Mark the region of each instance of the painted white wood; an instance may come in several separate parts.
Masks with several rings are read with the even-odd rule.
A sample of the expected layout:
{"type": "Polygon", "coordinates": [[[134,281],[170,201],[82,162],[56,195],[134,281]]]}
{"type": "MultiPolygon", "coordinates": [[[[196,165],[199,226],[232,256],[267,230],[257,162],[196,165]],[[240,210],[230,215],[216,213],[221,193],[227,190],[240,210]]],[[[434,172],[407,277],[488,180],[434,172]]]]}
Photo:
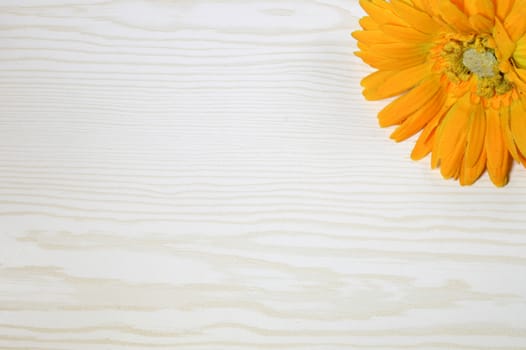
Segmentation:
{"type": "Polygon", "coordinates": [[[463,188],[429,169],[428,160],[413,162],[408,158],[414,139],[397,145],[387,138],[391,130],[379,129],[375,115],[385,102],[364,103],[358,81],[371,70],[351,54],[357,48],[350,34],[362,13],[356,0],[205,0],[118,0],[112,1],[0,0],[0,349],[56,350],[61,349],[376,349],[526,349],[526,170],[516,165],[507,188],[496,190],[485,175],[474,187],[463,188]]]}

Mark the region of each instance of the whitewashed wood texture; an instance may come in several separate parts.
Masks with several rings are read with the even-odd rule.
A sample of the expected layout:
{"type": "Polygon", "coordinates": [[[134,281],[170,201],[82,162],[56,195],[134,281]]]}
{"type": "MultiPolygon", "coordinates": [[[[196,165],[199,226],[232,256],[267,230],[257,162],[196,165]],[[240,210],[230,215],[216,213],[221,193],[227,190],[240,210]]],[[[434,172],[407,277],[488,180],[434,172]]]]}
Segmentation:
{"type": "Polygon", "coordinates": [[[379,129],[375,115],[383,103],[364,103],[358,81],[371,70],[351,54],[357,48],[350,34],[362,13],[356,0],[252,1],[149,0],[0,0],[0,349],[62,350],[67,349],[376,349],[526,349],[526,170],[516,166],[506,189],[495,189],[485,175],[474,187],[463,188],[428,169],[428,160],[413,163],[408,156],[414,140],[396,145],[387,138],[391,130],[379,129]]]}

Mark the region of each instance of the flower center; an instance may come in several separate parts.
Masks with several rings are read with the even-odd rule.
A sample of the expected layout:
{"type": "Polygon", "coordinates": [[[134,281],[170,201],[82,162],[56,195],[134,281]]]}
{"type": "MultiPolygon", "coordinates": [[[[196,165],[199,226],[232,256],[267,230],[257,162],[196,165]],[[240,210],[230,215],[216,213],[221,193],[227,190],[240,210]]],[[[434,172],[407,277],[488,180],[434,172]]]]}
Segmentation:
{"type": "Polygon", "coordinates": [[[474,78],[477,85],[477,95],[481,97],[488,98],[506,93],[512,89],[512,85],[498,69],[498,61],[493,50],[488,43],[490,39],[486,37],[475,36],[468,38],[446,38],[444,44],[440,46],[440,51],[438,60],[440,69],[449,79],[453,83],[457,84],[474,78]]]}
{"type": "Polygon", "coordinates": [[[497,60],[492,52],[486,51],[480,52],[472,48],[470,48],[463,52],[463,57],[462,62],[467,69],[471,72],[482,78],[490,77],[494,77],[497,70],[498,73],[497,64],[497,60]]]}

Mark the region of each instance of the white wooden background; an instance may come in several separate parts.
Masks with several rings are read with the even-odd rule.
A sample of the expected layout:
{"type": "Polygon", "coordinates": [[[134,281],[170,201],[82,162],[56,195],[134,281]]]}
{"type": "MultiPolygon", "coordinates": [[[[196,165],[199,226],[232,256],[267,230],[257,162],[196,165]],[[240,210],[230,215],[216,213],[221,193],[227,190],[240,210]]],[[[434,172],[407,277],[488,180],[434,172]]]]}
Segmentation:
{"type": "Polygon", "coordinates": [[[455,182],[442,180],[438,171],[429,170],[428,160],[413,162],[408,158],[414,140],[397,145],[388,139],[390,131],[377,127],[376,114],[384,103],[364,103],[358,81],[371,70],[352,55],[356,45],[350,35],[362,13],[356,0],[0,0],[0,349],[60,350],[139,349],[299,349],[303,350],[356,349],[526,349],[526,170],[516,165],[507,188],[495,189],[485,175],[474,187],[462,188],[455,182]]]}

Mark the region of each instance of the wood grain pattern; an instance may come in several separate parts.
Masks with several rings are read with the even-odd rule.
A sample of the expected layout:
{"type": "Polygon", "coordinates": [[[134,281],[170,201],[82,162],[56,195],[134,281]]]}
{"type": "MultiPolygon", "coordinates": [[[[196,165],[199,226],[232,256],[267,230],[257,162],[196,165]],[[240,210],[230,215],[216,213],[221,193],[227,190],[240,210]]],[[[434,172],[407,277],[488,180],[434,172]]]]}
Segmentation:
{"type": "Polygon", "coordinates": [[[387,138],[390,131],[378,128],[375,115],[384,102],[364,103],[358,81],[371,70],[351,54],[356,48],[350,34],[362,13],[356,0],[103,0],[0,0],[0,349],[64,350],[103,349],[419,349],[526,349],[526,170],[516,165],[509,186],[496,190],[486,176],[472,188],[462,188],[428,169],[428,160],[414,163],[408,157],[413,141],[396,145],[387,138]]]}

